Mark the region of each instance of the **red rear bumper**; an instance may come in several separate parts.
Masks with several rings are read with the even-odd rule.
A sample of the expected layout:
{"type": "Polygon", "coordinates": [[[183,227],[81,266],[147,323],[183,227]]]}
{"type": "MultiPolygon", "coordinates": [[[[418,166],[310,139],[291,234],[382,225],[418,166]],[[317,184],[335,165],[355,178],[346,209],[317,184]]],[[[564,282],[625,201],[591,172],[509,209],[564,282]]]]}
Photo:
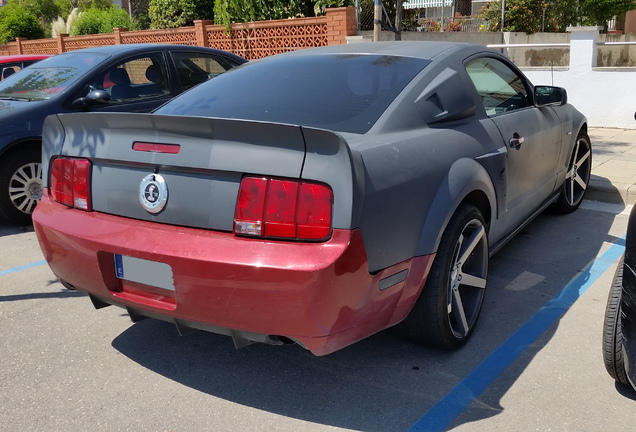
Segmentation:
{"type": "Polygon", "coordinates": [[[396,323],[403,319],[413,306],[432,263],[432,256],[417,257],[374,275],[369,274],[362,236],[358,230],[334,230],[332,238],[325,243],[302,243],[267,241],[235,237],[231,234],[139,221],[100,213],[75,210],[53,202],[46,193],[33,215],[34,225],[44,256],[57,277],[107,303],[119,305],[141,314],[171,321],[189,327],[205,329],[231,335],[235,333],[283,336],[292,339],[317,355],[328,354],[396,323]],[[115,273],[114,253],[167,264],[172,268],[175,290],[171,291],[118,279],[115,273]]]}

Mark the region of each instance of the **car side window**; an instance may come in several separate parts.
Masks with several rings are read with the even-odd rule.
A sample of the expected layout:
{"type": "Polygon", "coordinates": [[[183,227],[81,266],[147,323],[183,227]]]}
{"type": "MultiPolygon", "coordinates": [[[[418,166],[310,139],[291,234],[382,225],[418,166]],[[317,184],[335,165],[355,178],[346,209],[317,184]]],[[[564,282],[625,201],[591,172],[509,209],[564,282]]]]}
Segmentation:
{"type": "Polygon", "coordinates": [[[224,72],[226,68],[220,59],[216,56],[203,53],[191,52],[173,52],[172,54],[178,73],[179,80],[184,91],[193,87],[203,82],[224,72]]]}
{"type": "Polygon", "coordinates": [[[527,88],[522,78],[518,75],[508,66],[497,59],[485,57],[473,60],[466,64],[466,70],[469,76],[476,88],[487,114],[491,116],[504,112],[527,107],[531,105],[527,88]]]}
{"type": "Polygon", "coordinates": [[[99,89],[107,91],[111,97],[111,103],[115,104],[122,103],[128,103],[151,98],[164,97],[170,94],[169,84],[166,64],[162,55],[158,53],[127,60],[108,69],[93,80],[86,92],[99,89]]]}
{"type": "Polygon", "coordinates": [[[20,62],[16,62],[18,63],[7,63],[3,64],[1,68],[2,70],[0,74],[0,80],[3,80],[14,74],[14,73],[19,71],[23,68],[20,62]]]}

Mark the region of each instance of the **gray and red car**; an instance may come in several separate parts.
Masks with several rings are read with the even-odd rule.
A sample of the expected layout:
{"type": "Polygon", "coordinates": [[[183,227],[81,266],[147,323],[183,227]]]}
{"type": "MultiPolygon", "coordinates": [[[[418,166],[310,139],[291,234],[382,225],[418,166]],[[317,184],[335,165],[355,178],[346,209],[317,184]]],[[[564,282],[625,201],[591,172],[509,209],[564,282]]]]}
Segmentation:
{"type": "Polygon", "coordinates": [[[150,114],[62,114],[48,117],[43,134],[44,195],[34,214],[34,227],[49,266],[65,287],[87,292],[96,308],[115,304],[126,309],[133,321],[149,317],[172,322],[182,334],[199,329],[231,336],[237,348],[255,342],[278,344],[295,342],[317,355],[325,355],[396,324],[413,341],[450,350],[467,342],[476,325],[486,291],[489,258],[547,206],[566,213],[580,206],[591,174],[591,149],[585,117],[568,103],[564,88],[532,85],[506,57],[481,45],[397,42],[344,45],[303,50],[246,63],[177,97],[150,114]]]}

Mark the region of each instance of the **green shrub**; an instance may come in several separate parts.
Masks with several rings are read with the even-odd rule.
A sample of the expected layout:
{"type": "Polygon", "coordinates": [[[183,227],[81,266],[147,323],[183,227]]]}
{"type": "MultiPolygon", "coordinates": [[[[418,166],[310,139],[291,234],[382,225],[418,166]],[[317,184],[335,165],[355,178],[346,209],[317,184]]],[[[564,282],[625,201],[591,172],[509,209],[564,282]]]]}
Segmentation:
{"type": "Polygon", "coordinates": [[[157,29],[182,27],[183,26],[192,25],[194,19],[198,19],[196,12],[197,8],[195,2],[188,0],[151,0],[148,13],[151,23],[151,27],[157,29]]]}
{"type": "Polygon", "coordinates": [[[18,37],[24,37],[30,39],[39,39],[45,37],[45,31],[39,21],[34,15],[19,7],[13,6],[0,7],[0,43],[6,43],[14,40],[18,37]]]}
{"type": "Polygon", "coordinates": [[[106,10],[91,8],[81,13],[73,25],[70,34],[71,36],[106,33],[111,33],[115,27],[126,28],[134,30],[133,25],[126,11],[117,6],[113,6],[106,10]]]}

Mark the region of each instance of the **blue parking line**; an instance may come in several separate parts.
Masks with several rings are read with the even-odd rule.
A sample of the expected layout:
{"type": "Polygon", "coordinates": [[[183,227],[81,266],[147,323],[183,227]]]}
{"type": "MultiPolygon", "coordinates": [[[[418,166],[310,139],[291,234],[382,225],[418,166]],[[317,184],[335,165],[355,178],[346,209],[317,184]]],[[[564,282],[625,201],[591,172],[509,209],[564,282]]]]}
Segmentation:
{"type": "Polygon", "coordinates": [[[624,251],[624,238],[612,245],[611,247],[589,265],[520,328],[504,342],[487,358],[458,384],[409,429],[409,432],[428,432],[443,431],[485,390],[546,330],[567,311],[586,290],[621,257],[624,251]]]}
{"type": "Polygon", "coordinates": [[[46,264],[46,260],[44,260],[36,262],[16,267],[5,270],[0,271],[0,277],[3,276],[25,270],[44,265],[46,264]]]}

